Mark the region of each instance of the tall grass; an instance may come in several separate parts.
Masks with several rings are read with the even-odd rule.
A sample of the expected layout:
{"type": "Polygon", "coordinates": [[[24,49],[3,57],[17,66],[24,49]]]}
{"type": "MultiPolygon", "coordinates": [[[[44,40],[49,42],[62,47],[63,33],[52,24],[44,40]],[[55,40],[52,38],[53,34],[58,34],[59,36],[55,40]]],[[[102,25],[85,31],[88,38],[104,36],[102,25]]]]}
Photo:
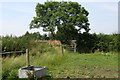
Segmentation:
{"type": "MultiPolygon", "coordinates": [[[[30,64],[34,66],[40,66],[50,68],[54,68],[52,67],[57,66],[61,64],[62,64],[62,63],[64,60],[65,55],[64,58],[61,52],[61,49],[58,47],[51,47],[48,45],[39,45],[39,46],[34,48],[29,52],[30,56],[30,64]]],[[[26,55],[25,54],[15,57],[14,56],[10,57],[2,58],[2,67],[3,65],[2,70],[3,78],[18,78],[18,69],[24,67],[26,67],[26,55]]],[[[67,55],[67,50],[66,53],[67,55]]]]}

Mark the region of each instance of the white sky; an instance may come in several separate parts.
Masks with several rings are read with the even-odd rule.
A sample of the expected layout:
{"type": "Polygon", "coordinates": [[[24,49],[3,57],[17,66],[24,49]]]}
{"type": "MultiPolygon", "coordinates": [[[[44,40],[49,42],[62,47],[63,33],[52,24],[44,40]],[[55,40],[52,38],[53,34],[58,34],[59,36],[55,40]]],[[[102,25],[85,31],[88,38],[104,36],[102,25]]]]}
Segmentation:
{"type": "MultiPolygon", "coordinates": [[[[43,33],[41,29],[37,29],[29,30],[29,25],[33,17],[35,17],[35,7],[38,2],[41,3],[43,3],[47,0],[41,0],[43,1],[37,0],[38,1],[34,0],[29,1],[27,0],[22,1],[16,0],[18,1],[12,0],[11,1],[5,0],[1,0],[0,3],[0,35],[14,35],[19,36],[23,35],[26,31],[32,32],[36,32],[39,31],[42,35],[43,33]]],[[[82,5],[85,9],[89,11],[89,13],[90,13],[88,17],[89,17],[90,27],[90,33],[101,33],[110,34],[118,32],[118,4],[117,0],[110,0],[102,1],[104,0],[99,0],[95,2],[94,0],[80,0],[68,0],[70,1],[77,2],[82,5]]]]}

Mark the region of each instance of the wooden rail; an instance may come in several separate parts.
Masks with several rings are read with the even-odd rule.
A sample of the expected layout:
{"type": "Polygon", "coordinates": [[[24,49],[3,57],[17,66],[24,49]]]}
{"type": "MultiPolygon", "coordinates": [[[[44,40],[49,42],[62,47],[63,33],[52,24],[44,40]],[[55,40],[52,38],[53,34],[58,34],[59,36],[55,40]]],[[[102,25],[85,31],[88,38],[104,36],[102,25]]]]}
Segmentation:
{"type": "Polygon", "coordinates": [[[22,53],[26,53],[26,51],[12,51],[10,52],[0,52],[0,56],[5,56],[14,54],[17,55],[22,53]]]}
{"type": "Polygon", "coordinates": [[[25,53],[27,51],[12,51],[10,52],[3,52],[0,54],[7,54],[18,53],[25,53]]]}

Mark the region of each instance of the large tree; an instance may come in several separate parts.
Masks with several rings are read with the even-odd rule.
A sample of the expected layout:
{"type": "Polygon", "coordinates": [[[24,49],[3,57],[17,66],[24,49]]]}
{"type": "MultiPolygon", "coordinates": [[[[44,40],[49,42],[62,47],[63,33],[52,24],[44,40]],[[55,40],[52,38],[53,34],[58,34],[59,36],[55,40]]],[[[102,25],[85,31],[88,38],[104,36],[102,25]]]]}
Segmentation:
{"type": "MultiPolygon", "coordinates": [[[[84,29],[87,33],[90,29],[89,30],[88,16],[89,12],[83,7],[79,4],[76,2],[57,2],[49,1],[42,4],[38,3],[35,9],[36,13],[36,17],[33,17],[33,19],[30,24],[30,29],[35,28],[43,27],[43,31],[50,31],[54,38],[55,31],[57,31],[57,33],[61,33],[66,35],[64,36],[69,36],[70,38],[70,36],[74,37],[74,35],[78,34],[76,33],[81,33],[81,29],[84,29]]],[[[71,37],[70,39],[72,39],[71,37]]]]}

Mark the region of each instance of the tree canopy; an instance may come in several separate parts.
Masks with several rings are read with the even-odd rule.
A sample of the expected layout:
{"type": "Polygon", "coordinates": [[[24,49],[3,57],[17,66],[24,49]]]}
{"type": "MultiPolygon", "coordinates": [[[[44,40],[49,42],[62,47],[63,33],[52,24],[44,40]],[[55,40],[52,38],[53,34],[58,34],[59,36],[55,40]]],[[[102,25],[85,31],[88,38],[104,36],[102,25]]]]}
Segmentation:
{"type": "MultiPolygon", "coordinates": [[[[89,28],[88,16],[89,12],[86,9],[76,2],[56,2],[49,1],[42,4],[38,3],[36,6],[35,10],[36,12],[36,17],[33,17],[33,19],[30,24],[30,29],[34,28],[38,28],[42,27],[44,32],[45,31],[51,32],[52,35],[55,35],[55,31],[56,32],[60,34],[61,32],[64,36],[65,33],[65,35],[70,37],[71,34],[75,34],[76,35],[77,33],[81,33],[81,29],[83,29],[87,32],[89,32],[90,29],[89,28]]],[[[75,36],[73,35],[72,35],[73,37],[75,36]]]]}

